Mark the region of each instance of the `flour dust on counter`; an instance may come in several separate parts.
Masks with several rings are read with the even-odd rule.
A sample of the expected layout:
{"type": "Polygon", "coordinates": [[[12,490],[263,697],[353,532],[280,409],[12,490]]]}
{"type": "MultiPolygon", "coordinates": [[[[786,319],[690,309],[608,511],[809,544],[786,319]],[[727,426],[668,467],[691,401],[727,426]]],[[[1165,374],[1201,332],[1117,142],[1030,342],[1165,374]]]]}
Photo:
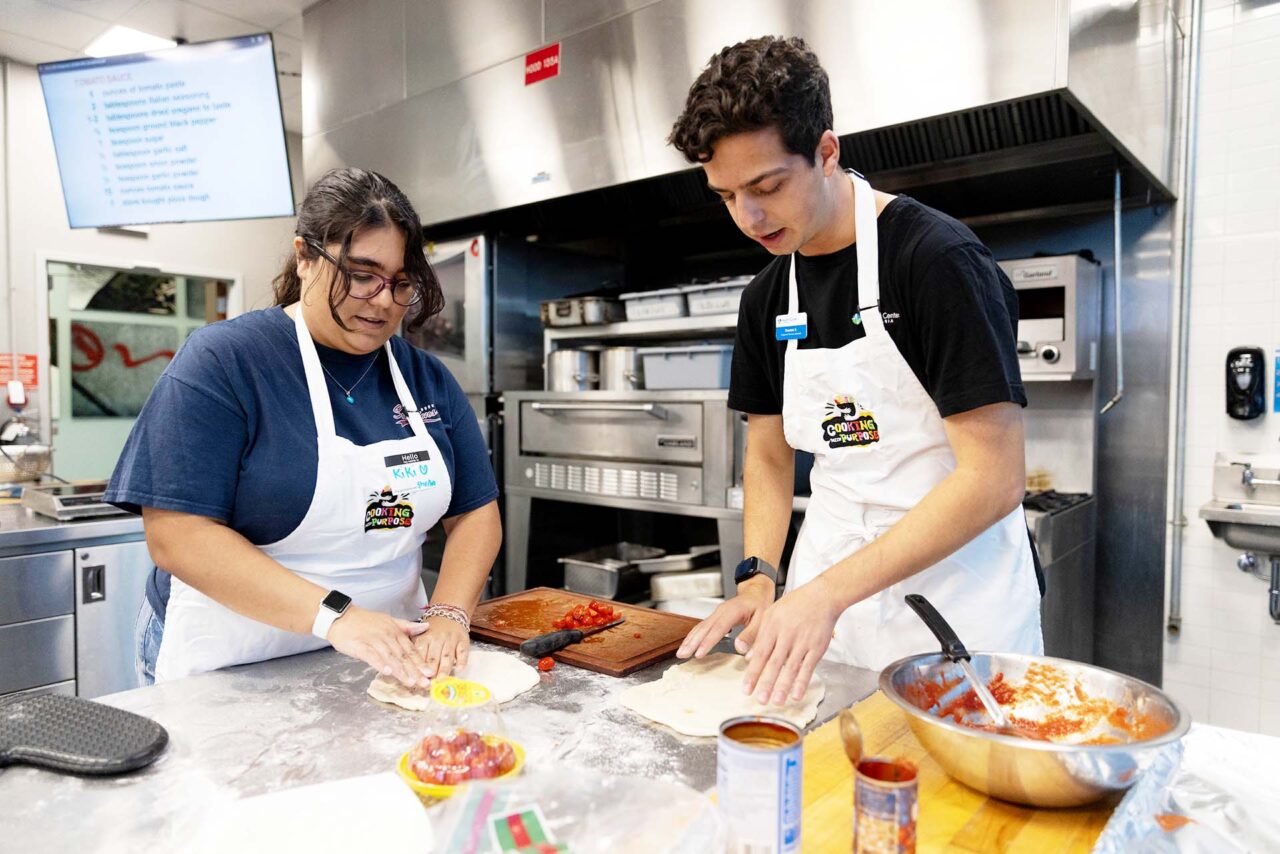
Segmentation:
{"type": "Polygon", "coordinates": [[[826,692],[825,683],[815,674],[801,700],[781,705],[762,704],[742,692],[742,684],[747,665],[746,659],[740,655],[719,652],[669,668],[661,679],[632,687],[623,692],[619,699],[620,704],[640,715],[687,735],[712,737],[716,735],[722,721],[744,715],[768,715],[785,719],[802,728],[812,721],[826,692]]]}
{"type": "MultiPolygon", "coordinates": [[[[514,656],[494,651],[472,649],[469,655],[467,665],[451,674],[458,678],[476,682],[488,688],[495,702],[504,704],[539,684],[539,672],[514,656]]],[[[427,710],[433,703],[429,688],[409,688],[390,676],[378,675],[369,685],[367,692],[373,699],[415,711],[427,710]]]]}

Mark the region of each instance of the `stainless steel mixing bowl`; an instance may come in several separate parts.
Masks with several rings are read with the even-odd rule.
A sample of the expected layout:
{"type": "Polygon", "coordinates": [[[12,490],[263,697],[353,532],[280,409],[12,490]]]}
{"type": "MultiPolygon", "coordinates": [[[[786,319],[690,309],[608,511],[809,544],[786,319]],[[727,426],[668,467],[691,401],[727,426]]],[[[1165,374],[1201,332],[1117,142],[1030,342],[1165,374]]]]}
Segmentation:
{"type": "Polygon", "coordinates": [[[948,685],[964,681],[960,667],[938,653],[906,657],[886,667],[879,679],[879,688],[906,713],[910,727],[919,741],[948,774],[971,787],[1000,799],[1038,807],[1066,807],[1083,805],[1132,786],[1164,747],[1184,736],[1191,718],[1177,703],[1153,685],[1106,669],[1062,659],[999,653],[972,653],[972,664],[985,682],[1002,672],[1006,682],[1016,687],[1031,663],[1048,664],[1077,680],[1090,695],[1112,701],[1135,715],[1145,716],[1160,735],[1126,744],[1074,745],[1032,740],[967,727],[931,713],[916,703],[927,703],[918,687],[928,682],[948,685]]]}

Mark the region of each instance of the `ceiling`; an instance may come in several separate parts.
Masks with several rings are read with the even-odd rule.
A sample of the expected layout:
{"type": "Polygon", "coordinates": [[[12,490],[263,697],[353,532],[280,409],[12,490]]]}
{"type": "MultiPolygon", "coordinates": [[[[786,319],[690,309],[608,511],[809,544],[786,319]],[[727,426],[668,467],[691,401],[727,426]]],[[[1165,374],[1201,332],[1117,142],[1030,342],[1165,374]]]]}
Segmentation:
{"type": "Polygon", "coordinates": [[[274,41],[285,127],[296,134],[302,131],[301,102],[302,11],[317,0],[97,0],[0,0],[0,56],[30,64],[82,57],[84,48],[107,29],[118,24],[165,38],[181,37],[193,42],[271,31],[274,41]]]}

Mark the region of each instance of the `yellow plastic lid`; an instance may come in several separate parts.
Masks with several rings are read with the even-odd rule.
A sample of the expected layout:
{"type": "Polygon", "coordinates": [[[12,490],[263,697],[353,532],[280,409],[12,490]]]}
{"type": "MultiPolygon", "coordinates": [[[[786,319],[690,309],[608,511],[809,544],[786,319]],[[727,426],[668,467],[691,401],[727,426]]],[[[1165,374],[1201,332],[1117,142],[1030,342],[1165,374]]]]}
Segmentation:
{"type": "Polygon", "coordinates": [[[490,702],[491,696],[489,689],[482,684],[453,677],[439,677],[432,681],[431,696],[434,701],[444,706],[452,708],[472,708],[490,702]]]}

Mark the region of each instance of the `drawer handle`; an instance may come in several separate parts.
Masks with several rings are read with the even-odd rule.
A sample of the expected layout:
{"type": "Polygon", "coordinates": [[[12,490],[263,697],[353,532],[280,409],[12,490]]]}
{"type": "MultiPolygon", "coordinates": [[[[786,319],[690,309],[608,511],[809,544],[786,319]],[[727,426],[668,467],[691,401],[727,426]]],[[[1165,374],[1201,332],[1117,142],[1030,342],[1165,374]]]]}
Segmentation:
{"type": "Polygon", "coordinates": [[[535,411],[553,414],[569,414],[583,412],[631,412],[645,414],[663,420],[667,419],[667,410],[658,404],[652,403],[635,404],[617,403],[579,404],[563,403],[565,404],[533,402],[530,407],[535,411]]]}
{"type": "Polygon", "coordinates": [[[105,586],[105,565],[82,566],[82,604],[89,604],[104,601],[106,597],[105,586]]]}

